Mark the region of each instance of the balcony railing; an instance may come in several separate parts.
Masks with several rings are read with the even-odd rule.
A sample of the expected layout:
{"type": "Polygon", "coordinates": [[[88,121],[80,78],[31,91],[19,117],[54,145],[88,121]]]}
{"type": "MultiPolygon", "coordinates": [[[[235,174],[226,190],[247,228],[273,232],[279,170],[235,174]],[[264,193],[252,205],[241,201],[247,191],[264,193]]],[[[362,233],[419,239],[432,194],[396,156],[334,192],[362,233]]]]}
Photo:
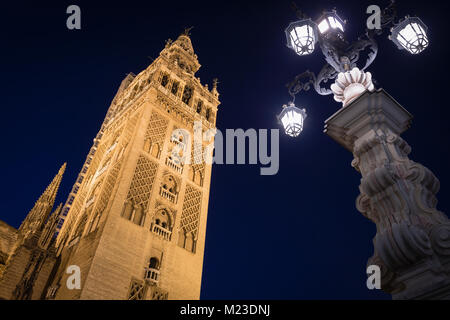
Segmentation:
{"type": "Polygon", "coordinates": [[[167,166],[181,174],[182,174],[183,170],[183,166],[182,165],[177,163],[173,160],[167,157],[165,162],[167,166]]]}
{"type": "Polygon", "coordinates": [[[177,199],[177,195],[167,190],[162,187],[160,187],[160,197],[161,195],[164,199],[165,198],[174,203],[176,203],[177,199]]]}
{"type": "Polygon", "coordinates": [[[170,241],[172,232],[164,228],[159,225],[155,224],[153,224],[151,230],[154,233],[160,236],[165,240],[170,241]]]}
{"type": "Polygon", "coordinates": [[[145,268],[145,279],[154,284],[157,285],[159,280],[159,275],[160,273],[158,269],[152,268],[145,268]]]}

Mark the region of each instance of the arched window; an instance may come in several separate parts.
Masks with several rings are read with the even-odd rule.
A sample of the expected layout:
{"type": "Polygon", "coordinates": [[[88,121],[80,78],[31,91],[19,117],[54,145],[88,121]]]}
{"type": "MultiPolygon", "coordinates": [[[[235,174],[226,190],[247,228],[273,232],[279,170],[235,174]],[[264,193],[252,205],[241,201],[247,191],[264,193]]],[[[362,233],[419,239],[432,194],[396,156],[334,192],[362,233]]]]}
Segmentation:
{"type": "Polygon", "coordinates": [[[192,232],[191,232],[187,234],[186,233],[185,248],[187,250],[193,252],[194,241],[192,232]]]}
{"type": "Polygon", "coordinates": [[[150,153],[151,143],[151,142],[150,138],[146,138],[148,139],[145,139],[144,144],[144,148],[143,148],[145,152],[150,153]]]}
{"type": "Polygon", "coordinates": [[[159,144],[156,143],[151,146],[150,154],[155,157],[158,158],[159,158],[160,150],[159,144]]]}
{"type": "Polygon", "coordinates": [[[179,85],[179,83],[174,81],[172,85],[171,92],[174,95],[176,95],[178,91],[179,85]]]}
{"type": "Polygon", "coordinates": [[[149,261],[149,263],[148,267],[154,269],[159,269],[159,260],[155,257],[151,257],[149,261]]]}
{"type": "Polygon", "coordinates": [[[132,200],[127,200],[125,203],[122,213],[122,217],[133,222],[134,223],[140,226],[142,226],[144,222],[145,215],[144,213],[144,209],[142,205],[135,205],[134,201],[132,200]]]}
{"type": "Polygon", "coordinates": [[[194,182],[200,186],[202,186],[203,181],[203,177],[201,172],[200,171],[196,173],[195,177],[194,182]]]}
{"type": "Polygon", "coordinates": [[[142,205],[141,205],[134,207],[133,218],[133,222],[136,224],[141,226],[143,223],[144,217],[143,213],[143,209],[142,205]]]}
{"type": "Polygon", "coordinates": [[[202,111],[203,103],[200,99],[197,104],[196,112],[200,114],[202,111]]]}
{"type": "Polygon", "coordinates": [[[164,74],[161,79],[161,85],[164,87],[166,87],[169,81],[169,78],[167,74],[164,74]]]}
{"type": "Polygon", "coordinates": [[[193,94],[193,89],[190,87],[186,85],[184,88],[183,94],[182,96],[182,100],[185,104],[189,105],[190,102],[193,94]]]}
{"type": "Polygon", "coordinates": [[[134,204],[132,200],[130,201],[127,200],[125,203],[122,215],[122,217],[126,218],[127,220],[131,220],[134,207],[134,204]]]}
{"type": "Polygon", "coordinates": [[[182,248],[185,248],[185,244],[186,236],[185,232],[182,228],[179,232],[178,237],[178,246],[182,248]]]}
{"type": "Polygon", "coordinates": [[[154,223],[159,226],[164,227],[162,228],[168,229],[170,228],[172,223],[170,215],[166,209],[161,209],[157,211],[154,216],[154,223]]]}
{"type": "Polygon", "coordinates": [[[188,174],[188,178],[190,181],[194,181],[195,175],[195,170],[191,167],[188,174]]]}
{"type": "Polygon", "coordinates": [[[162,184],[162,188],[174,194],[178,193],[177,192],[177,186],[176,181],[173,176],[169,175],[165,177],[162,184]]]}
{"type": "Polygon", "coordinates": [[[172,232],[173,220],[172,216],[167,209],[163,208],[156,211],[153,217],[153,222],[151,226],[150,231],[157,235],[161,237],[165,240],[170,241],[171,239],[172,232]]]}
{"type": "Polygon", "coordinates": [[[183,229],[182,228],[179,232],[178,239],[178,246],[187,250],[193,253],[195,253],[196,249],[196,241],[194,232],[187,232],[183,229]]]}

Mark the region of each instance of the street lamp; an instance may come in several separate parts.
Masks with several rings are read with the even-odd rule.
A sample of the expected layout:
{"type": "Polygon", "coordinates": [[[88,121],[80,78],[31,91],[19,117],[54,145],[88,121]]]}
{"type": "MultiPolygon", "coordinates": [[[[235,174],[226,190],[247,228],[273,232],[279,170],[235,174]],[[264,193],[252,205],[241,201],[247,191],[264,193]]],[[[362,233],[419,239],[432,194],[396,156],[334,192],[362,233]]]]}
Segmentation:
{"type": "Polygon", "coordinates": [[[286,134],[292,137],[296,137],[302,132],[303,128],[304,119],[307,117],[305,109],[297,108],[293,102],[292,102],[287,105],[283,105],[283,110],[278,116],[279,120],[283,126],[286,134]]]}
{"type": "Polygon", "coordinates": [[[325,12],[318,20],[318,28],[320,33],[323,34],[327,32],[333,31],[336,32],[344,32],[344,28],[343,27],[344,21],[337,15],[335,10],[331,12],[325,12]]]}
{"type": "Polygon", "coordinates": [[[317,38],[316,26],[314,22],[310,19],[306,19],[298,21],[292,23],[286,28],[285,32],[287,39],[287,46],[295,51],[299,55],[306,55],[310,54],[314,51],[317,38]]]}
{"type": "Polygon", "coordinates": [[[344,26],[346,22],[337,15],[336,10],[325,11],[315,22],[295,7],[299,20],[290,24],[285,31],[287,39],[287,46],[301,56],[311,54],[314,50],[316,42],[318,43],[325,58],[326,63],[317,75],[309,70],[296,76],[294,80],[287,85],[289,93],[293,98],[301,91],[308,91],[312,86],[319,95],[333,94],[336,101],[342,102],[345,107],[366,91],[374,91],[371,74],[365,71],[374,61],[378,52],[378,47],[375,37],[381,35],[387,29],[391,29],[392,34],[388,37],[401,49],[405,49],[412,54],[417,54],[425,50],[429,43],[426,26],[418,17],[407,17],[398,23],[394,23],[397,18],[395,4],[393,0],[380,14],[380,29],[366,29],[365,34],[352,43],[348,43],[344,34],[344,26]],[[324,86],[330,82],[334,84],[330,86],[324,86]]]}
{"type": "MultiPolygon", "coordinates": [[[[325,121],[324,132],[354,155],[352,165],[362,176],[359,187],[360,193],[356,202],[357,209],[366,217],[375,223],[377,231],[373,240],[374,253],[368,262],[368,267],[377,266],[383,290],[391,294],[394,299],[448,299],[450,295],[450,220],[436,208],[439,181],[431,171],[422,165],[409,159],[411,148],[400,135],[410,127],[412,115],[381,88],[375,92],[370,72],[365,71],[373,62],[377,55],[378,48],[375,36],[381,35],[385,29],[391,29],[390,39],[401,49],[415,55],[422,52],[429,44],[426,27],[420,19],[408,17],[396,24],[396,7],[392,3],[380,13],[379,29],[371,29],[369,24],[364,35],[352,43],[347,42],[344,35],[344,23],[334,11],[325,13],[314,23],[308,23],[312,31],[304,27],[307,16],[298,13],[299,24],[293,23],[286,33],[291,33],[296,25],[301,29],[293,35],[317,35],[316,40],[327,62],[317,75],[310,71],[297,75],[288,87],[292,102],[285,106],[278,117],[288,136],[296,137],[302,132],[306,113],[305,109],[299,109],[293,104],[297,93],[314,88],[316,92],[322,95],[334,94],[334,99],[342,103],[342,107],[325,121]]],[[[310,44],[314,42],[292,42],[288,37],[288,45],[298,54],[303,55],[312,52],[310,44]]]]}
{"type": "Polygon", "coordinates": [[[427,27],[419,18],[415,17],[407,17],[396,26],[391,29],[392,34],[388,37],[398,46],[399,49],[405,49],[412,54],[419,54],[428,47],[429,41],[427,35],[427,27]]]}

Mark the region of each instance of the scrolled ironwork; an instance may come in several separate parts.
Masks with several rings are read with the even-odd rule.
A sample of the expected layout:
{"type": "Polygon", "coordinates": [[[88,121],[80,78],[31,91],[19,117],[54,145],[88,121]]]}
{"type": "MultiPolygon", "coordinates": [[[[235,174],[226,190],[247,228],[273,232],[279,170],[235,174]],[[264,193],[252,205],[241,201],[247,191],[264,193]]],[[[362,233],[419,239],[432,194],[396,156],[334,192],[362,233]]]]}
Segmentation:
{"type": "MultiPolygon", "coordinates": [[[[325,58],[326,62],[317,76],[312,72],[308,70],[296,76],[291,82],[286,85],[291,96],[295,99],[295,96],[302,91],[308,91],[313,86],[316,92],[321,95],[333,94],[331,90],[323,86],[325,84],[336,79],[337,75],[341,72],[346,72],[357,66],[360,70],[364,71],[372,64],[377,56],[378,50],[378,45],[375,37],[380,35],[387,29],[394,25],[397,15],[395,0],[391,0],[390,4],[380,12],[380,29],[366,29],[364,35],[357,38],[357,40],[350,44],[341,36],[335,38],[321,37],[319,40],[321,50],[325,58]]],[[[306,15],[294,6],[298,16],[305,17],[306,15]]]]}

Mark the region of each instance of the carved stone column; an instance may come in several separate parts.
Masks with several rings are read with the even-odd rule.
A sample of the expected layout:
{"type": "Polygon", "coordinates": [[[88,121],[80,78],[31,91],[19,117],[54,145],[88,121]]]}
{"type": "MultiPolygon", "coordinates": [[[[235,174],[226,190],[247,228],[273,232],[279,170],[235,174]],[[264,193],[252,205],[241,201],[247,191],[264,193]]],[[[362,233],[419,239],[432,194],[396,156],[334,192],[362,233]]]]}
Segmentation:
{"type": "Polygon", "coordinates": [[[436,209],[437,202],[436,195],[440,186],[439,181],[430,170],[408,158],[412,148],[399,136],[410,127],[412,115],[382,89],[374,92],[366,92],[361,96],[326,120],[324,132],[355,155],[352,165],[362,176],[359,195],[356,202],[357,209],[366,217],[376,223],[377,231],[373,240],[374,254],[367,263],[381,267],[382,276],[381,287],[395,299],[450,299],[450,222],[446,215],[436,209]]]}

